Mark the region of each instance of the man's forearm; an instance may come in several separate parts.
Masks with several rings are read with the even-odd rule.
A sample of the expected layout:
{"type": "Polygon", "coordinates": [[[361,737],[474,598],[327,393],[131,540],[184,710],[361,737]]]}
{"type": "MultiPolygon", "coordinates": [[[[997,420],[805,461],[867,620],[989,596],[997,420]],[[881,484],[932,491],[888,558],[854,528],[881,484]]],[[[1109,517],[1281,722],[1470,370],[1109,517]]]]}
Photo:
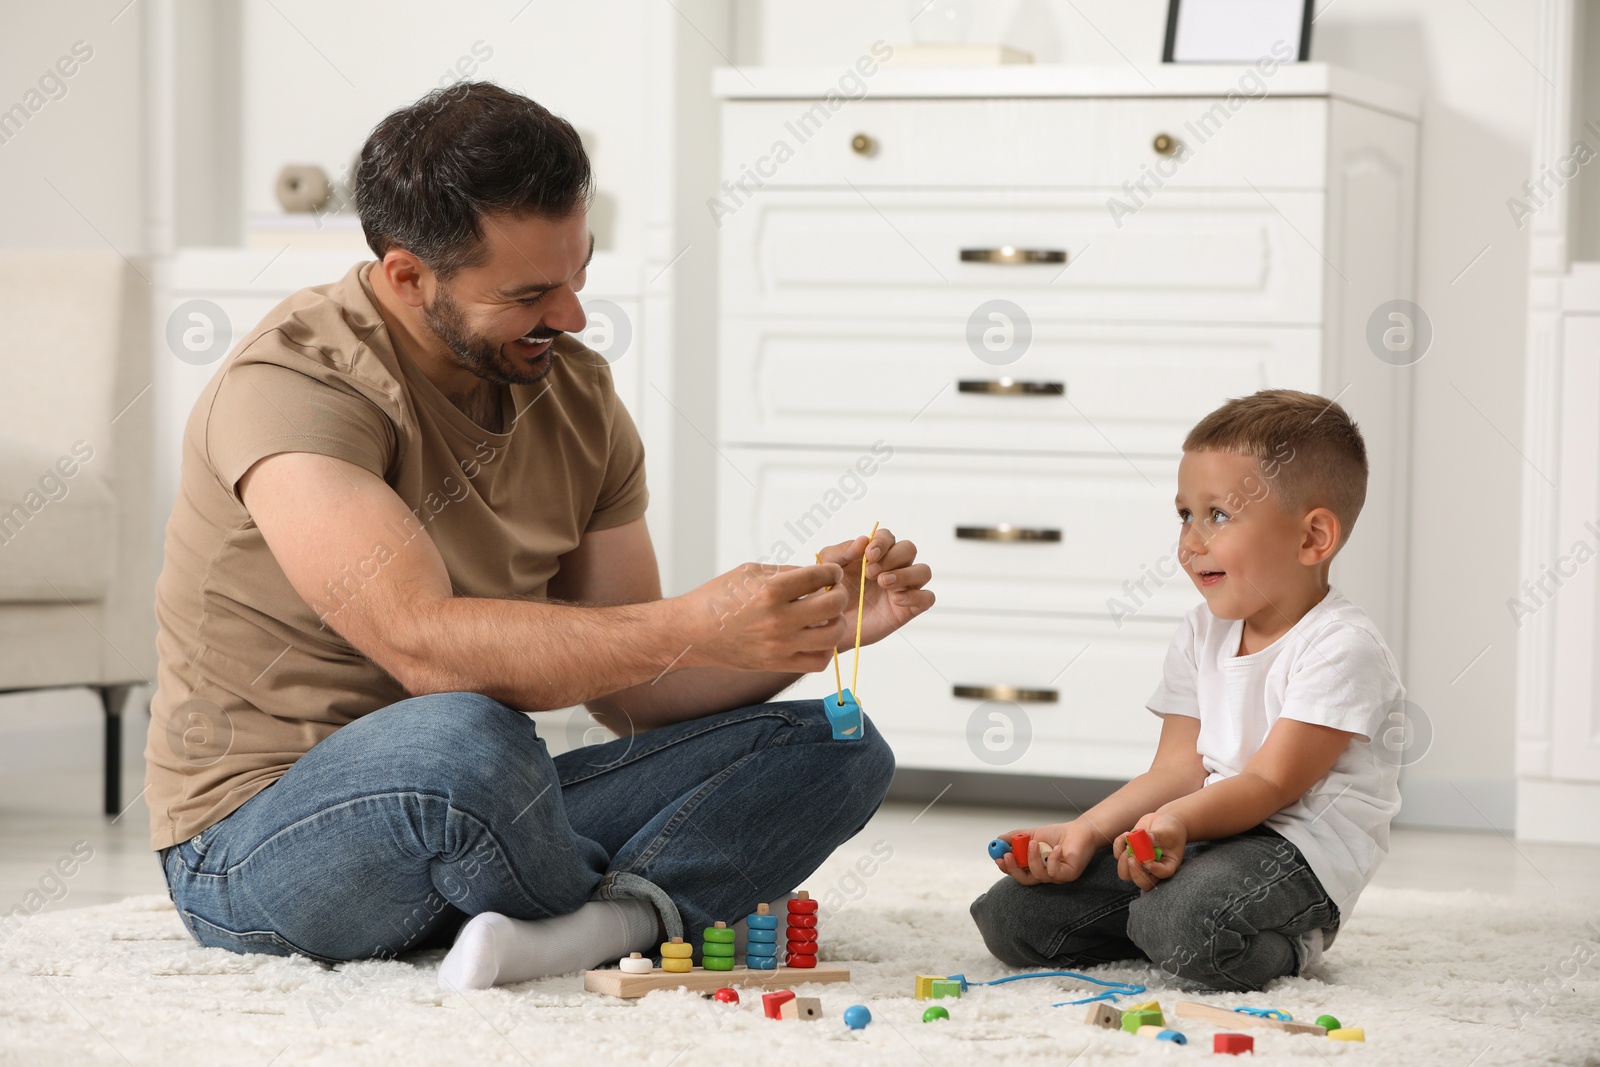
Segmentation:
{"type": "Polygon", "coordinates": [[[739,671],[716,667],[695,667],[675,670],[651,681],[587,702],[589,709],[601,723],[619,735],[626,735],[709,714],[765,702],[797,682],[803,675],[791,673],[739,671]]]}
{"type": "Polygon", "coordinates": [[[567,707],[651,681],[667,668],[692,639],[671,600],[593,608],[536,601],[452,597],[431,599],[415,604],[390,641],[405,660],[399,679],[413,694],[455,691],[479,692],[520,710],[537,711],[567,707]]]}

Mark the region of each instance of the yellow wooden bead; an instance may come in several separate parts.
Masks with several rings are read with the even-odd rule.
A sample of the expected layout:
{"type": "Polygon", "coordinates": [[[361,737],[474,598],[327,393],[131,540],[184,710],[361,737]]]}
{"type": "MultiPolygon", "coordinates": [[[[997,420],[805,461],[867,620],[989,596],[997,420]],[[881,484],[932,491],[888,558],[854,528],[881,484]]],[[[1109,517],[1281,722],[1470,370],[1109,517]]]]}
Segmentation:
{"type": "Polygon", "coordinates": [[[667,972],[682,973],[692,972],[693,968],[692,960],[687,958],[663,957],[660,969],[667,972]]]}
{"type": "Polygon", "coordinates": [[[693,945],[674,937],[671,941],[665,942],[661,945],[661,955],[665,958],[691,959],[693,954],[693,945]]]}

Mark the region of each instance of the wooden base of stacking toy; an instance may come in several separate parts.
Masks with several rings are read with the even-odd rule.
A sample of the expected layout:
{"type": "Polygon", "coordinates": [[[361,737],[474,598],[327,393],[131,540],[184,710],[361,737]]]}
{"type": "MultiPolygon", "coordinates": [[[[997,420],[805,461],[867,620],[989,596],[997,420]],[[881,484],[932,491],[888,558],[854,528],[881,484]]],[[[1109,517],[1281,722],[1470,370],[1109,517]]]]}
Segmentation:
{"type": "Polygon", "coordinates": [[[1316,1036],[1324,1036],[1326,1032],[1324,1027],[1313,1024],[1271,1019],[1196,1003],[1179,1001],[1175,1007],[1175,1016],[1200,1020],[1231,1029],[1264,1028],[1279,1030],[1283,1032],[1309,1034],[1316,1036]]]}
{"type": "Polygon", "coordinates": [[[695,992],[713,992],[721,987],[777,989],[808,983],[837,983],[850,981],[850,970],[844,965],[818,962],[814,967],[800,968],[780,967],[768,970],[754,970],[739,966],[730,971],[706,971],[698,968],[686,973],[673,973],[656,970],[646,974],[630,974],[614,969],[584,971],[584,990],[624,999],[635,999],[657,990],[685,989],[695,992]]]}

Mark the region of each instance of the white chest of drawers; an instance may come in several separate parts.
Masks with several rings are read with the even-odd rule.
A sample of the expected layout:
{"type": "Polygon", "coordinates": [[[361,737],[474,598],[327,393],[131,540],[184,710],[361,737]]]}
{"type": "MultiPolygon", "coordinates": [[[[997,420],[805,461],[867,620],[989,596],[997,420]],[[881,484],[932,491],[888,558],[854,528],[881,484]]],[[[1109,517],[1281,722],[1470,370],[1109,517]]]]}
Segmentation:
{"type": "MultiPolygon", "coordinates": [[[[1130,68],[876,69],[861,100],[828,99],[839,72],[774,69],[720,72],[723,189],[706,204],[720,226],[718,558],[724,568],[748,559],[807,563],[816,549],[867,531],[875,520],[915,542],[935,571],[936,609],[863,656],[860,697],[907,767],[1121,779],[1147,768],[1159,725],[1143,704],[1157,683],[1172,630],[1199,595],[1176,565],[1175,471],[1187,429],[1226,398],[1276,386],[1336,396],[1364,429],[1373,463],[1367,505],[1332,579],[1374,618],[1402,662],[1411,370],[1373,354],[1367,322],[1385,302],[1412,297],[1417,102],[1403,92],[1315,63],[1276,69],[1253,98],[1245,67],[1167,68],[1146,79],[1130,68]]],[[[832,674],[805,679],[796,695],[831,692],[832,674]]]]}

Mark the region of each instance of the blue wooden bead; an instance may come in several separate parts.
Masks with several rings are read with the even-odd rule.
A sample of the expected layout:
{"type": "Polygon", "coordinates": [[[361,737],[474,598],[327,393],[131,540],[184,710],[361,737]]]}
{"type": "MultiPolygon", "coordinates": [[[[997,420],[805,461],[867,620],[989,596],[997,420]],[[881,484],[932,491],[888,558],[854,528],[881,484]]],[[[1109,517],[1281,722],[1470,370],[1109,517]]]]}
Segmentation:
{"type": "Polygon", "coordinates": [[[862,1005],[855,1005],[846,1009],[843,1015],[843,1019],[848,1028],[854,1030],[864,1029],[870,1022],[872,1018],[870,1010],[862,1005]]]}
{"type": "Polygon", "coordinates": [[[998,860],[1011,851],[1011,845],[1008,841],[998,838],[991,841],[987,847],[988,853],[991,859],[998,860]]]}
{"type": "Polygon", "coordinates": [[[747,959],[747,966],[751,969],[774,970],[778,967],[778,962],[776,956],[749,956],[747,959]]]}
{"type": "Polygon", "coordinates": [[[747,930],[776,930],[779,924],[779,916],[775,914],[766,914],[752,913],[746,918],[747,930]]]}
{"type": "Polygon", "coordinates": [[[771,944],[777,942],[777,932],[776,928],[770,929],[751,928],[747,932],[747,942],[771,944]]]}
{"type": "Polygon", "coordinates": [[[832,737],[836,740],[858,740],[864,735],[861,707],[848,688],[842,692],[843,704],[840,703],[840,694],[824,697],[822,701],[825,712],[832,727],[832,737]]]}
{"type": "Polygon", "coordinates": [[[778,947],[775,943],[768,944],[760,943],[748,943],[746,947],[746,955],[750,957],[759,957],[776,956],[778,947]]]}

